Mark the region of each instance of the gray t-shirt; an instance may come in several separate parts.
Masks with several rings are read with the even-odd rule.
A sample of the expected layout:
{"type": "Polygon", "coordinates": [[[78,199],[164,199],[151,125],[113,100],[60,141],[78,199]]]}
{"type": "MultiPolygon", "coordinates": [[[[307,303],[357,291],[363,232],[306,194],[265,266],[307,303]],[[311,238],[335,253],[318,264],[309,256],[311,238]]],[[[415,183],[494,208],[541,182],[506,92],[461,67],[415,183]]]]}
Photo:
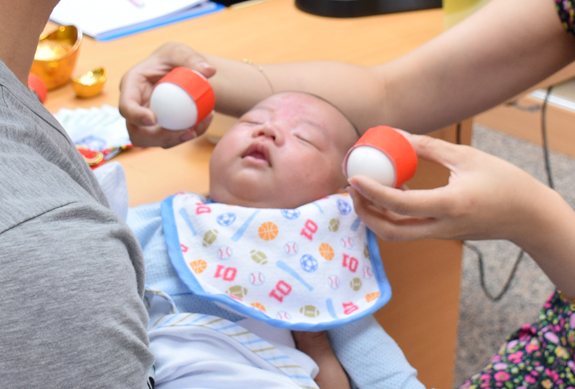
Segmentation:
{"type": "Polygon", "coordinates": [[[0,385],[4,388],[146,388],[147,374],[153,362],[146,334],[147,314],[142,301],[144,285],[144,264],[139,244],[125,223],[108,209],[106,199],[92,173],[61,126],[0,60],[0,284],[1,288],[0,331],[0,385]]]}

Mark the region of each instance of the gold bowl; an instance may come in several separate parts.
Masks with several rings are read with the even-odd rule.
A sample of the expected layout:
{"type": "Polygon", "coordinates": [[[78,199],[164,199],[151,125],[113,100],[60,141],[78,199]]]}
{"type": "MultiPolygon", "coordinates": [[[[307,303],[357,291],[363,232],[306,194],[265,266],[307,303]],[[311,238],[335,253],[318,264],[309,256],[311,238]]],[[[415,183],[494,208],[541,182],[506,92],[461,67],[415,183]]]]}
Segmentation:
{"type": "Polygon", "coordinates": [[[82,39],[82,34],[81,30],[71,25],[67,26],[61,26],[55,31],[40,37],[31,71],[42,79],[49,90],[57,88],[67,83],[71,76],[75,66],[82,39]]]}
{"type": "Polygon", "coordinates": [[[71,79],[73,87],[78,97],[85,98],[93,97],[99,95],[102,91],[107,78],[107,72],[105,68],[97,68],[82,75],[71,79]]]}

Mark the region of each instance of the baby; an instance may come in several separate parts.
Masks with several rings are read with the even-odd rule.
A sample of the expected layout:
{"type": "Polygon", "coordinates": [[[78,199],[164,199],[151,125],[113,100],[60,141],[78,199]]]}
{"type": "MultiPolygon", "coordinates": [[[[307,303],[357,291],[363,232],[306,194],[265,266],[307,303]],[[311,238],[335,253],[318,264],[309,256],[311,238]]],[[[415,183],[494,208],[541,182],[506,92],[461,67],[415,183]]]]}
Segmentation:
{"type": "MultiPolygon", "coordinates": [[[[209,301],[192,292],[198,283],[194,277],[186,278],[183,274],[189,271],[182,256],[187,252],[200,252],[201,247],[210,247],[219,232],[215,229],[204,234],[196,234],[193,221],[183,212],[183,231],[173,222],[175,210],[171,198],[163,202],[161,220],[156,203],[131,210],[128,220],[144,250],[148,288],[147,299],[150,317],[150,346],[156,357],[156,379],[157,387],[251,387],[316,387],[311,378],[315,378],[319,385],[332,388],[349,387],[346,376],[332,352],[323,352],[330,345],[323,333],[315,334],[303,333],[295,334],[298,350],[289,330],[270,326],[252,318],[247,318],[224,306],[215,298],[209,301]],[[197,244],[184,245],[182,240],[172,240],[184,234],[197,235],[197,244]]],[[[200,196],[181,194],[174,196],[191,205],[196,214],[209,213],[212,207],[230,205],[260,209],[265,208],[291,210],[343,191],[348,183],[341,170],[341,164],[347,151],[358,138],[358,131],[338,109],[326,101],[309,94],[290,92],[274,95],[264,100],[240,118],[215,147],[210,162],[210,202],[203,202],[200,196]]],[[[201,258],[191,265],[194,273],[200,275],[207,265],[201,258]]],[[[220,278],[233,278],[241,269],[226,273],[229,268],[219,265],[220,278]]],[[[275,297],[281,300],[288,286],[284,286],[275,297]]],[[[223,222],[218,218],[220,232],[229,221],[223,222]]],[[[242,297],[241,288],[236,286],[237,298],[242,297]]],[[[228,255],[224,251],[219,260],[225,260],[228,255]]],[[[225,291],[233,299],[236,292],[225,291]]],[[[405,373],[413,370],[406,364],[405,373]]],[[[253,259],[260,261],[266,256],[253,259]]]]}
{"type": "Polygon", "coordinates": [[[358,138],[358,131],[341,112],[329,103],[314,96],[301,93],[284,93],[275,95],[263,101],[241,117],[217,145],[210,161],[210,197],[216,202],[259,208],[295,208],[335,193],[343,192],[347,182],[341,171],[341,163],[347,151],[358,138]]]}

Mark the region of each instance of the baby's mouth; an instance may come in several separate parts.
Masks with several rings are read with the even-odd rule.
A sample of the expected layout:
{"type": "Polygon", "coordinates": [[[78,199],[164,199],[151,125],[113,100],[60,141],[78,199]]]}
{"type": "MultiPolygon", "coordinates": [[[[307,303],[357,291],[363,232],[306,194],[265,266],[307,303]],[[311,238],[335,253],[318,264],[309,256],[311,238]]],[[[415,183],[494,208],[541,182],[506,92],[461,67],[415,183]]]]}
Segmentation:
{"type": "Polygon", "coordinates": [[[253,143],[242,155],[242,159],[246,159],[246,158],[258,161],[264,162],[268,165],[272,166],[269,159],[269,152],[266,146],[260,143],[253,143]]]}

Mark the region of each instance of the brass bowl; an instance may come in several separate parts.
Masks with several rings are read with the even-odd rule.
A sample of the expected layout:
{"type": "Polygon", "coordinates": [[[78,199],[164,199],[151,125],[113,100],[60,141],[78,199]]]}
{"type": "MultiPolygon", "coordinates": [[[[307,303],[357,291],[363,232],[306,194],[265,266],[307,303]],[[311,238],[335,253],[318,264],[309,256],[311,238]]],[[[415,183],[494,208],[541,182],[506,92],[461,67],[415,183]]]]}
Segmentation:
{"type": "Polygon", "coordinates": [[[82,75],[78,77],[74,77],[71,79],[73,87],[78,97],[85,98],[93,97],[99,95],[102,91],[107,78],[107,72],[105,68],[97,68],[82,75]]]}
{"type": "Polygon", "coordinates": [[[82,39],[82,34],[81,30],[72,25],[59,27],[56,31],[40,37],[31,71],[42,79],[49,90],[57,88],[67,83],[73,73],[82,39]]]}

